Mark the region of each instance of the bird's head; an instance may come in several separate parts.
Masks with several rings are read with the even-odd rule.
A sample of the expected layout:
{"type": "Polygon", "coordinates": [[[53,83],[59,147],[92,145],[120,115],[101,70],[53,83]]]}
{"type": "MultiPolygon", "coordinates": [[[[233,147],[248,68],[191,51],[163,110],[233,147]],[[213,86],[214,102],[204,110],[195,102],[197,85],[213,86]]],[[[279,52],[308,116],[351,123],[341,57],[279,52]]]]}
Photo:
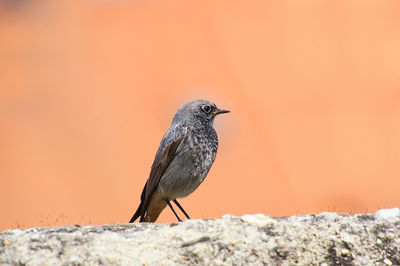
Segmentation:
{"type": "Polygon", "coordinates": [[[177,112],[175,116],[173,121],[175,122],[183,120],[190,120],[194,119],[197,122],[204,123],[208,123],[212,125],[215,117],[220,114],[229,113],[230,111],[217,108],[215,104],[211,102],[204,100],[196,100],[188,103],[181,107],[177,112]]]}

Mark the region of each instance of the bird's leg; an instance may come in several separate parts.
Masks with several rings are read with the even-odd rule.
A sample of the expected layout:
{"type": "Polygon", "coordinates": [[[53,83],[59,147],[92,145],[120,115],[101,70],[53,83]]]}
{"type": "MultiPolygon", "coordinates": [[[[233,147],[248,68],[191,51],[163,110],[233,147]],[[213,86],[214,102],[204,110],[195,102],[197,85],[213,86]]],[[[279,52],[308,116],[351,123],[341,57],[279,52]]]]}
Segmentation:
{"type": "Polygon", "coordinates": [[[179,222],[183,222],[182,221],[177,214],[170,203],[169,199],[168,201],[167,199],[166,201],[168,205],[171,209],[174,214],[178,220],[179,222]]]}
{"type": "Polygon", "coordinates": [[[172,201],[179,207],[179,208],[184,214],[185,215],[187,219],[191,219],[180,204],[178,203],[176,199],[172,201]]]}

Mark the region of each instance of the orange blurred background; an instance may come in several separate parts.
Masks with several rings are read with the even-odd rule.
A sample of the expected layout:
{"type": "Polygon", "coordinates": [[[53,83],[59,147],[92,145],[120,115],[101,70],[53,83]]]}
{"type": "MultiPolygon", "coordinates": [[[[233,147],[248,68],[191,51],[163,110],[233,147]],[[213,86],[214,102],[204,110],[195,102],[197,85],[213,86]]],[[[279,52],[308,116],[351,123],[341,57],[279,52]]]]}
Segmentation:
{"type": "MultiPolygon", "coordinates": [[[[208,99],[232,113],[216,118],[215,126],[220,138],[219,152],[215,163],[205,181],[196,192],[180,202],[193,218],[208,218],[231,214],[237,215],[263,213],[274,216],[314,213],[329,211],[352,213],[371,212],[400,205],[400,1],[289,1],[83,0],[58,1],[2,0],[0,6],[0,163],[0,229],[68,224],[94,224],[127,222],[135,211],[159,142],[177,109],[186,102],[198,98],[208,99]]],[[[172,222],[177,220],[167,208],[160,217],[159,222],[172,222]]]]}

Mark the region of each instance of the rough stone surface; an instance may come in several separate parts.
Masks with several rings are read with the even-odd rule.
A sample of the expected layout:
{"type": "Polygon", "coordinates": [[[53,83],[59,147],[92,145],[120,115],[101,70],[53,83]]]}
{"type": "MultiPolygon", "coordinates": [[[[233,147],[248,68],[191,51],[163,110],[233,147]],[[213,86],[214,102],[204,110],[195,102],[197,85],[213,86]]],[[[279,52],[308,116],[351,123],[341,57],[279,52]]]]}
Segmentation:
{"type": "Polygon", "coordinates": [[[189,220],[181,223],[161,224],[121,224],[97,226],[73,226],[7,230],[0,233],[0,265],[143,265],[197,265],[261,265],[265,264],[272,265],[400,265],[400,216],[381,218],[371,214],[349,215],[330,213],[315,215],[272,218],[261,214],[238,217],[227,215],[219,219],[197,220],[189,220]]]}

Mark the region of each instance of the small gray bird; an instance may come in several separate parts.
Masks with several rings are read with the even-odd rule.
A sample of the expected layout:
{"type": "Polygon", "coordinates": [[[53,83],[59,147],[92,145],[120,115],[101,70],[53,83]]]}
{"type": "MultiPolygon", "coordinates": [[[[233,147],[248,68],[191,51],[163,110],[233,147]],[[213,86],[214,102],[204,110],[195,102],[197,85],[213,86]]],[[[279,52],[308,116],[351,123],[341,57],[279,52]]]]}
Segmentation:
{"type": "Polygon", "coordinates": [[[153,163],[151,169],[150,175],[142,191],[140,205],[130,221],[132,224],[140,215],[140,222],[155,222],[158,217],[164,208],[168,205],[178,220],[181,220],[171,205],[170,201],[173,201],[188,219],[191,219],[176,199],[185,197],[192,193],[202,183],[209,171],[215,159],[218,147],[218,138],[213,125],[214,118],[219,114],[227,113],[230,111],[218,109],[215,104],[204,100],[196,100],[186,104],[179,109],[175,115],[170,126],[164,135],[158,149],[153,163]]]}

